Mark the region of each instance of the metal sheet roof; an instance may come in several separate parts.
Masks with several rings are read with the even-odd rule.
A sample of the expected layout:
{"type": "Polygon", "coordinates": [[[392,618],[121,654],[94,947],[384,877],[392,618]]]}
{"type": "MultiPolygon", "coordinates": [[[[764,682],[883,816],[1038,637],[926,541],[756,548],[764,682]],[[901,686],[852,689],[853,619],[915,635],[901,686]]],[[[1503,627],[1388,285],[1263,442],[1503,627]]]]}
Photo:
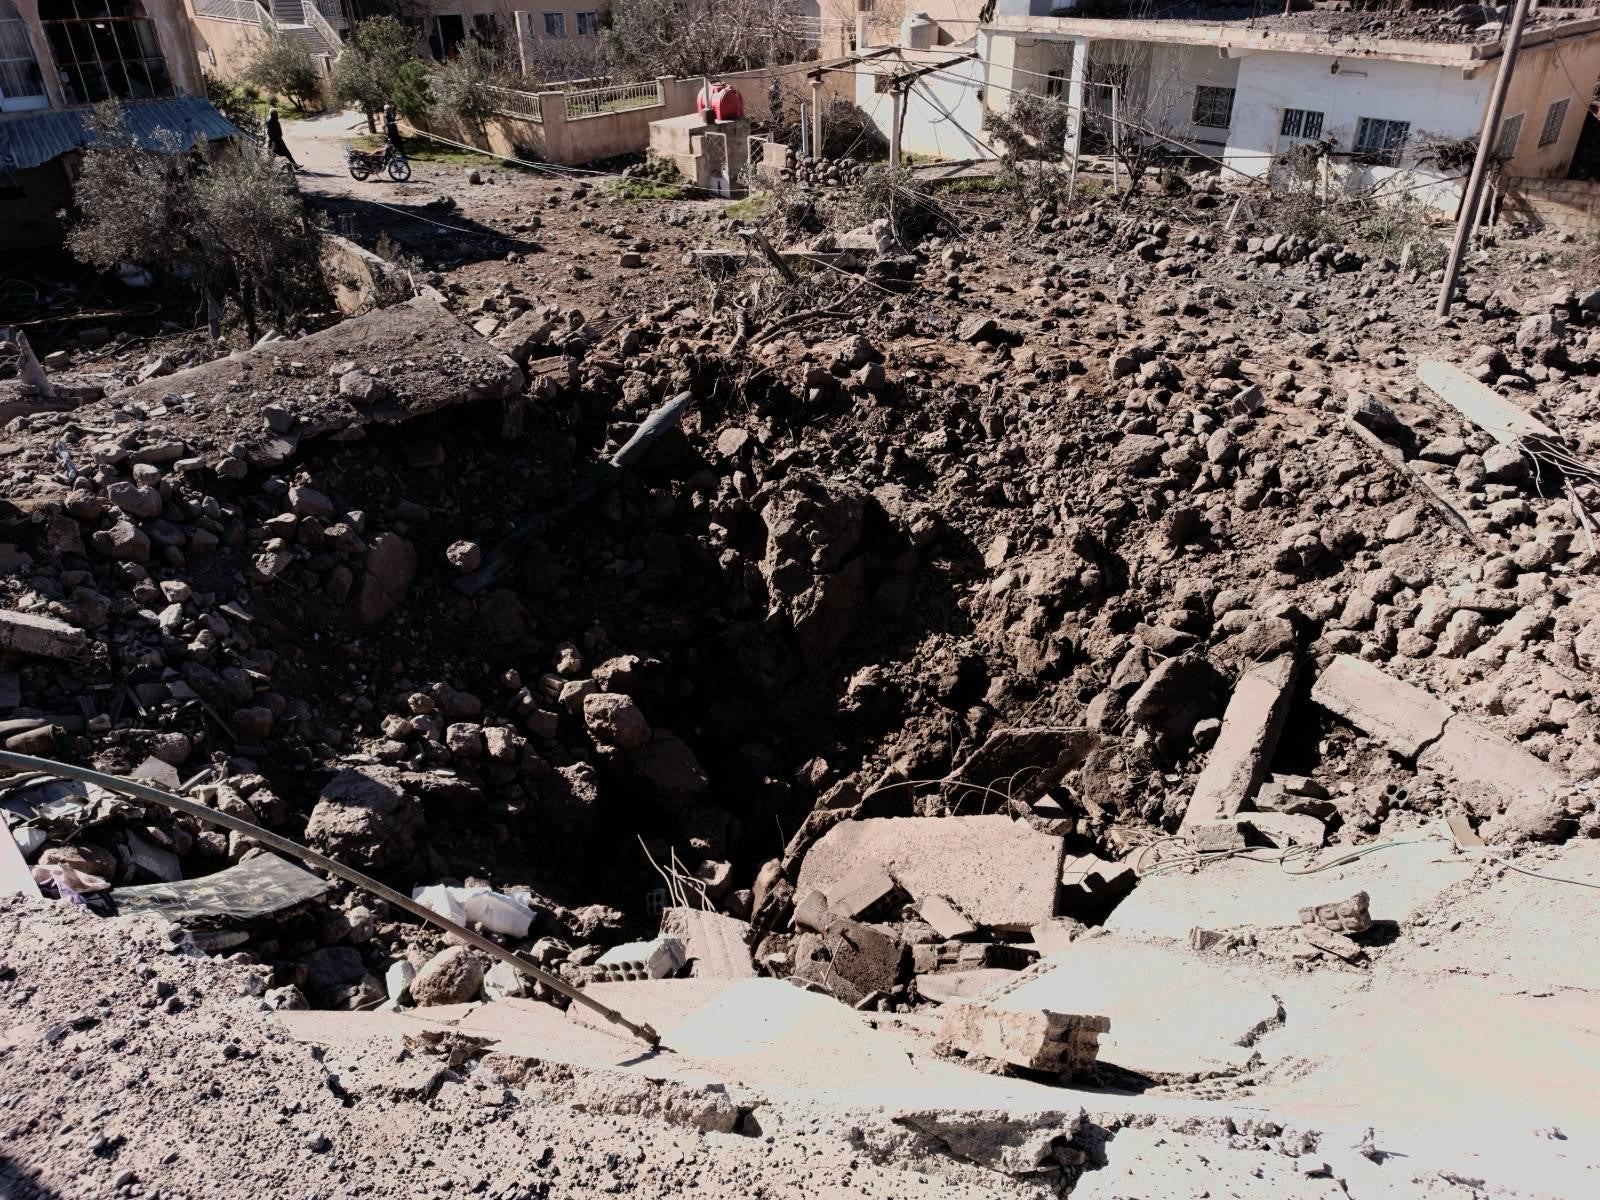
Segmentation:
{"type": "MultiPolygon", "coordinates": [[[[0,120],[0,168],[26,169],[37,167],[93,141],[85,119],[91,110],[77,108],[26,113],[0,120]]],[[[240,131],[203,98],[180,98],[176,99],[125,103],[123,107],[129,130],[141,145],[154,150],[164,145],[163,132],[172,133],[186,150],[201,140],[212,140],[240,136],[240,131]]]]}

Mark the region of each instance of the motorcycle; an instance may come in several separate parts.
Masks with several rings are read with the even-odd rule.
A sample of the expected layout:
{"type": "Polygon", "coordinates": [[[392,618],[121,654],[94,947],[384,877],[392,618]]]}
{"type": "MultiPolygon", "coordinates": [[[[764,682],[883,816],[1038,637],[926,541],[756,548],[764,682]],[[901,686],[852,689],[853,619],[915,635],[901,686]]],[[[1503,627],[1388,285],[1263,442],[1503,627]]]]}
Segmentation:
{"type": "Polygon", "coordinates": [[[386,171],[390,178],[397,182],[403,182],[411,178],[411,168],[407,158],[389,145],[378,151],[362,151],[350,145],[347,149],[347,167],[352,178],[362,182],[374,174],[386,171]]]}

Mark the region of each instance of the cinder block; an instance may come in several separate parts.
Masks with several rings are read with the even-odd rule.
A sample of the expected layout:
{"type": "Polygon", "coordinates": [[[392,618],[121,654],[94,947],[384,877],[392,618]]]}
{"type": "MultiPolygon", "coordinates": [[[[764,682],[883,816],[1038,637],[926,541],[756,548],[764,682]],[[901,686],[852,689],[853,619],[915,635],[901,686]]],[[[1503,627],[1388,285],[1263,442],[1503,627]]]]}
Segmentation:
{"type": "Polygon", "coordinates": [[[979,1003],[947,1003],[942,1010],[940,1036],[970,1055],[997,1059],[1021,1067],[1073,1076],[1091,1071],[1097,1060],[1099,1035],[1110,1031],[1110,1021],[1107,1017],[1056,1013],[1045,1010],[1002,1011],[979,1003]]]}
{"type": "Polygon", "coordinates": [[[830,911],[836,915],[869,922],[899,916],[899,910],[909,898],[880,862],[865,862],[854,867],[842,877],[821,889],[826,897],[830,911]]]}
{"type": "Polygon", "coordinates": [[[1301,908],[1298,913],[1301,924],[1318,926],[1331,932],[1348,935],[1364,932],[1373,926],[1369,908],[1369,895],[1364,891],[1356,893],[1347,900],[1301,908]]]}
{"type": "Polygon", "coordinates": [[[672,937],[661,937],[652,941],[629,943],[611,948],[593,965],[593,978],[598,982],[610,982],[665,978],[676,973],[686,962],[686,951],[683,941],[672,937]]]}

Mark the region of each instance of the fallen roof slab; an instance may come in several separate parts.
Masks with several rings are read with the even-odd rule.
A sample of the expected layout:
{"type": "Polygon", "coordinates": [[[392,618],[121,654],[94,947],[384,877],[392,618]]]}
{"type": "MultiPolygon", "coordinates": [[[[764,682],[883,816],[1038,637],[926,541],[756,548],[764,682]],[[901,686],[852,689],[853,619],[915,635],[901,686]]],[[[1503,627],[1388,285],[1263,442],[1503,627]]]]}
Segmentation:
{"type": "Polygon", "coordinates": [[[523,383],[522,371],[433,299],[422,296],[388,308],[378,309],[297,339],[277,341],[128,387],[59,419],[92,427],[126,426],[129,412],[148,414],[140,424],[148,442],[183,443],[178,454],[217,451],[238,443],[252,462],[271,464],[284,460],[301,440],[335,435],[356,436],[367,426],[394,424],[477,399],[506,399],[519,393],[523,383]],[[340,376],[351,370],[366,372],[381,383],[364,401],[341,396],[340,376]],[[286,414],[269,427],[264,410],[269,406],[286,414]]]}
{"type": "Polygon", "coordinates": [[[814,889],[823,891],[862,863],[881,862],[914,899],[930,895],[943,895],[976,925],[1003,930],[1025,930],[1054,916],[1065,843],[1057,837],[1040,834],[1006,815],[929,818],[879,818],[836,824],[808,851],[800,869],[796,892],[801,896],[814,889]]]}

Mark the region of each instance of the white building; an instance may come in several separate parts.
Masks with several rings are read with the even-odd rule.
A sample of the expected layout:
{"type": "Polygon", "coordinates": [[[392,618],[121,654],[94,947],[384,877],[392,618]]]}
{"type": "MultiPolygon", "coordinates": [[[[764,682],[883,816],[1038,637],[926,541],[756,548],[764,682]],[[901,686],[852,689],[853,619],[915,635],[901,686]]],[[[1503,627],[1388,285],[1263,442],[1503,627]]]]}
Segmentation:
{"type": "MultiPolygon", "coordinates": [[[[1433,203],[1454,207],[1460,170],[1435,163],[1433,152],[1445,143],[1478,138],[1501,53],[1501,27],[1447,29],[1419,22],[1417,40],[1339,34],[1329,13],[1231,20],[1081,18],[1059,12],[1063,0],[1001,0],[971,45],[916,50],[863,64],[863,72],[904,73],[944,54],[952,66],[917,80],[906,100],[902,145],[907,152],[948,157],[983,157],[996,149],[982,129],[984,109],[1006,111],[1023,92],[1058,99],[1070,112],[1066,153],[1103,151],[1111,129],[1123,137],[1158,141],[1220,161],[1228,171],[1261,178],[1279,156],[1299,142],[1321,140],[1332,144],[1334,171],[1348,186],[1365,187],[1398,174],[1433,203]],[[975,49],[982,69],[955,60],[958,53],[975,49]]],[[[1600,19],[1538,10],[1529,25],[1505,107],[1497,151],[1513,177],[1561,177],[1568,171],[1600,72],[1600,19]]],[[[858,87],[858,97],[886,129],[888,114],[881,83],[869,78],[858,87]]]]}

